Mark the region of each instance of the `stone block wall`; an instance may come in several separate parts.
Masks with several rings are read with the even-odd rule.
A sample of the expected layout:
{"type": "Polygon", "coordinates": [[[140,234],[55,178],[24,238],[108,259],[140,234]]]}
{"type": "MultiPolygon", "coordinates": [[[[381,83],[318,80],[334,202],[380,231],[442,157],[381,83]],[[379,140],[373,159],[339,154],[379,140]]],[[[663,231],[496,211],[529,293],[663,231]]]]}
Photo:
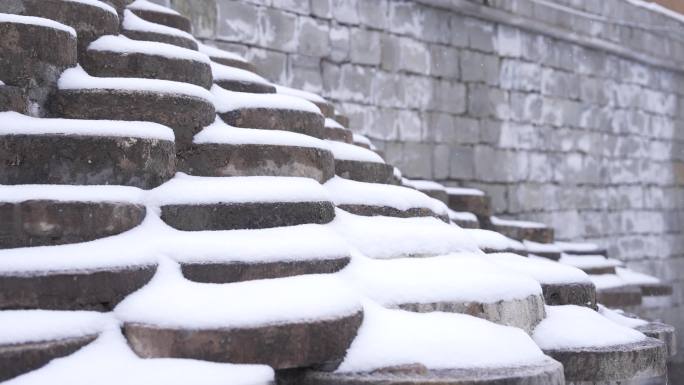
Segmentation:
{"type": "Polygon", "coordinates": [[[628,262],[633,268],[659,276],[675,285],[672,303],[654,308],[652,314],[684,329],[684,117],[684,23],[622,0],[157,0],[192,17],[196,36],[247,56],[264,76],[279,83],[320,93],[335,102],[340,110],[350,116],[352,128],[370,137],[385,153],[387,161],[401,168],[406,177],[436,179],[446,184],[478,187],[492,195],[495,211],[503,216],[542,221],[554,227],[560,239],[594,241],[608,247],[612,255],[628,262]]]}

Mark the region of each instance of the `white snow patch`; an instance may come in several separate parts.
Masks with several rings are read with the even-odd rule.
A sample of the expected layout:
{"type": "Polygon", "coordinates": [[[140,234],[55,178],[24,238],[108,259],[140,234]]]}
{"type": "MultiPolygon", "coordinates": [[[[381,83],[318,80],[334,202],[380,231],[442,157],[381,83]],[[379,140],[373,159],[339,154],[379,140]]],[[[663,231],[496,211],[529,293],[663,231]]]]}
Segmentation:
{"type": "Polygon", "coordinates": [[[538,253],[561,253],[561,249],[554,244],[548,244],[535,242],[527,240],[523,240],[522,242],[525,247],[527,251],[533,254],[538,253]]]}
{"type": "Polygon", "coordinates": [[[555,243],[562,251],[567,252],[592,252],[600,250],[599,246],[595,244],[591,243],[564,242],[555,241],[555,243]]]}
{"type": "Polygon", "coordinates": [[[52,200],[64,202],[122,202],[136,204],[140,204],[144,202],[144,191],[136,187],[115,185],[56,185],[47,184],[43,185],[0,185],[0,202],[16,203],[31,200],[52,200]]]}
{"type": "Polygon", "coordinates": [[[399,180],[402,180],[403,178],[402,174],[400,169],[396,167],[394,167],[393,172],[394,177],[399,180]]]}
{"type": "Polygon", "coordinates": [[[198,43],[198,48],[199,52],[209,56],[213,58],[225,59],[243,62],[247,62],[246,59],[239,55],[234,53],[225,51],[218,48],[207,45],[202,43],[198,43]]]}
{"type": "Polygon", "coordinates": [[[357,161],[361,162],[380,163],[385,164],[384,160],[376,153],[368,149],[352,144],[329,140],[325,141],[330,150],[333,154],[335,159],[340,160],[357,161]]]}
{"type": "Polygon", "coordinates": [[[374,146],[373,145],[369,138],[363,135],[354,133],[353,136],[353,142],[356,143],[363,144],[367,146],[372,148],[374,146]]]}
{"type": "Polygon", "coordinates": [[[641,333],[628,327],[621,326],[603,316],[597,312],[588,308],[572,305],[546,306],[547,316],[536,328],[532,336],[534,340],[540,348],[561,350],[611,346],[638,342],[648,338],[641,333]]]}
{"type": "Polygon", "coordinates": [[[94,120],[37,118],[31,117],[14,112],[0,112],[0,121],[4,124],[0,125],[0,135],[60,135],[128,137],[152,139],[159,139],[169,141],[174,141],[174,133],[170,128],[153,122],[120,121],[102,120],[94,120]]]}
{"type": "Polygon", "coordinates": [[[209,64],[210,60],[208,56],[199,52],[189,49],[180,47],[175,45],[158,42],[134,40],[122,35],[107,35],[99,38],[93,42],[87,47],[90,50],[112,52],[124,54],[129,54],[136,53],[163,57],[173,59],[178,59],[196,61],[209,64]]]}
{"type": "Polygon", "coordinates": [[[587,283],[591,282],[588,275],[579,269],[542,258],[528,258],[510,253],[496,253],[486,255],[489,260],[501,267],[517,273],[526,275],[534,279],[543,284],[587,283]]]}
{"type": "Polygon", "coordinates": [[[321,114],[320,109],[314,104],[303,99],[286,95],[276,94],[258,94],[229,91],[215,85],[210,89],[215,98],[214,102],[217,111],[221,113],[240,109],[257,108],[292,110],[304,111],[317,114],[321,114]]]}
{"type": "Polygon", "coordinates": [[[629,284],[615,274],[593,274],[588,276],[596,287],[597,290],[604,289],[608,289],[620,287],[628,285],[629,284]]]}
{"type": "Polygon", "coordinates": [[[324,122],[324,127],[328,128],[344,130],[348,130],[346,128],[336,121],[330,118],[326,118],[324,122]]]}
{"type": "Polygon", "coordinates": [[[139,17],[129,10],[124,10],[124,17],[122,27],[125,30],[154,33],[159,34],[179,37],[194,41],[195,41],[194,37],[190,34],[184,31],[164,25],[150,22],[139,17]]]}
{"type": "Polygon", "coordinates": [[[127,8],[135,10],[151,11],[153,12],[169,14],[176,15],[180,15],[179,13],[172,9],[151,2],[147,0],[137,0],[127,6],[127,8]]]}
{"type": "Polygon", "coordinates": [[[97,7],[108,12],[118,16],[116,9],[111,6],[110,5],[98,0],[65,0],[67,1],[84,4],[92,6],[97,7]]]}
{"type": "Polygon", "coordinates": [[[626,268],[618,267],[617,266],[616,271],[617,276],[621,278],[622,280],[628,284],[640,285],[643,284],[657,284],[661,282],[658,278],[646,274],[640,273],[626,268]]]}
{"type": "Polygon", "coordinates": [[[526,251],[526,249],[521,242],[514,240],[494,231],[482,229],[463,229],[463,231],[467,233],[467,236],[471,237],[476,244],[482,249],[501,250],[507,250],[526,251]]]}
{"type": "Polygon", "coordinates": [[[49,341],[95,335],[109,328],[118,327],[116,321],[107,314],[91,311],[65,311],[43,310],[3,310],[0,314],[0,345],[8,345],[49,341]]]}
{"type": "Polygon", "coordinates": [[[327,101],[321,96],[314,93],[302,90],[292,88],[280,85],[275,85],[277,93],[302,98],[311,102],[316,103],[327,103],[327,101]]]}
{"type": "Polygon", "coordinates": [[[482,191],[477,189],[468,188],[454,187],[447,187],[446,190],[448,194],[453,195],[468,195],[483,196],[486,194],[482,191]]]}
{"type": "Polygon", "coordinates": [[[408,186],[416,189],[425,191],[426,190],[431,191],[435,190],[440,191],[446,191],[446,187],[441,184],[433,181],[427,180],[415,180],[405,179],[401,182],[408,186]]]}
{"type": "Polygon", "coordinates": [[[578,256],[563,254],[558,262],[565,264],[576,267],[581,269],[590,268],[613,267],[622,266],[622,262],[618,260],[614,259],[609,259],[601,255],[586,255],[578,256]]]}
{"type": "Polygon", "coordinates": [[[638,318],[634,318],[625,316],[622,310],[618,310],[610,309],[598,303],[598,310],[601,315],[610,320],[620,325],[631,328],[634,328],[648,324],[648,321],[643,320],[638,318]]]}
{"type": "Polygon", "coordinates": [[[449,209],[449,218],[453,221],[461,221],[474,222],[478,222],[478,221],[477,217],[473,214],[469,212],[459,212],[449,209]]]}
{"type": "Polygon", "coordinates": [[[271,83],[264,78],[252,72],[242,69],[220,64],[212,61],[211,64],[212,73],[214,81],[234,81],[254,83],[266,86],[271,86],[271,83]]]}
{"type": "Polygon", "coordinates": [[[20,24],[31,25],[50,28],[60,30],[68,33],[75,37],[77,36],[76,32],[73,28],[53,20],[39,17],[18,15],[12,14],[0,13],[0,23],[13,23],[20,24]]]}
{"type": "Polygon", "coordinates": [[[524,228],[546,228],[547,226],[542,223],[526,221],[512,220],[502,219],[495,216],[490,216],[491,223],[497,226],[506,226],[524,228]]]}

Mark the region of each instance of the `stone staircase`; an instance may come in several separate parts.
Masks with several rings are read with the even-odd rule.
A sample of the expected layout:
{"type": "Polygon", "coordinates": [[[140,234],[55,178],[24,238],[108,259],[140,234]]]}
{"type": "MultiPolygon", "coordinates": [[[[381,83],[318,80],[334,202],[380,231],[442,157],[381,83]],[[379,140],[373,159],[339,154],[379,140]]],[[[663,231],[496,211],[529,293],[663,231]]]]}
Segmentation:
{"type": "Polygon", "coordinates": [[[431,383],[450,384],[666,384],[665,356],[674,354],[674,330],[667,325],[640,320],[608,308],[622,305],[637,289],[639,297],[668,294],[665,286],[620,267],[593,246],[554,242],[553,230],[543,225],[495,218],[487,195],[477,190],[444,187],[435,182],[402,180],[400,171],[386,163],[368,139],[352,132],[332,103],[315,94],[269,83],[245,59],[194,40],[188,18],[144,0],[11,0],[0,4],[0,37],[0,60],[0,267],[0,379],[12,384],[66,383],[253,384],[431,383]]]}

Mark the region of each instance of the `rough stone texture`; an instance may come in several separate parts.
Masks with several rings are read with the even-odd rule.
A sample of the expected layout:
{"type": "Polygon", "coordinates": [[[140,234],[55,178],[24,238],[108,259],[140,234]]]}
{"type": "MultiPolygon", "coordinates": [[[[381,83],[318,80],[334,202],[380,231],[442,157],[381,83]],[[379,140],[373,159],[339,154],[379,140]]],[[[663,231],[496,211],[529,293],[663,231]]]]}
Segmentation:
{"type": "Polygon", "coordinates": [[[206,176],[290,176],[311,178],[323,183],[333,177],[335,172],[335,163],[331,152],[323,149],[305,147],[247,144],[236,145],[228,144],[194,144],[189,148],[178,153],[178,169],[191,175],[206,176]]]}
{"type": "Polygon", "coordinates": [[[176,172],[174,142],[164,140],[121,137],[49,135],[0,135],[0,184],[12,185],[19,184],[60,184],[83,185],[126,185],[148,189],[156,187],[171,178],[176,172]]]}
{"type": "Polygon", "coordinates": [[[142,287],[151,279],[155,272],[157,266],[140,266],[102,270],[63,272],[53,272],[48,274],[44,272],[10,275],[0,275],[0,285],[4,288],[0,293],[0,309],[23,309],[84,310],[110,311],[125,297],[142,287]]]}
{"type": "Polygon", "coordinates": [[[545,284],[541,284],[545,300],[547,305],[575,305],[588,307],[596,310],[597,298],[597,293],[593,284],[589,283],[576,283],[554,284],[545,284]]]}
{"type": "Polygon", "coordinates": [[[323,131],[322,138],[330,140],[338,141],[351,144],[353,143],[353,132],[348,129],[341,129],[336,127],[332,127],[326,126],[323,131]]]}
{"type": "Polygon", "coordinates": [[[131,9],[134,14],[148,21],[155,23],[164,25],[184,31],[190,33],[192,28],[190,19],[184,16],[168,13],[159,12],[147,10],[131,9]]]}
{"type": "Polygon", "coordinates": [[[16,203],[0,202],[0,215],[3,219],[0,223],[0,249],[73,243],[88,241],[121,233],[134,227],[141,223],[146,213],[145,207],[140,205],[116,202],[64,202],[48,200],[28,200],[16,203]]]}
{"type": "Polygon", "coordinates": [[[668,356],[674,356],[677,352],[676,336],[674,327],[660,322],[651,322],[647,324],[634,328],[652,338],[656,338],[664,343],[667,349],[668,356]]]}
{"type": "Polygon", "coordinates": [[[287,323],[271,326],[261,326],[246,328],[198,330],[163,329],[148,325],[128,323],[124,325],[124,332],[133,350],[139,355],[146,358],[160,357],[188,358],[219,362],[265,364],[277,369],[284,369],[317,365],[334,366],[342,360],[362,321],[363,315],[361,311],[350,315],[330,320],[314,321],[303,323],[287,323]]]}
{"type": "Polygon", "coordinates": [[[563,364],[565,379],[571,383],[582,381],[618,381],[641,380],[663,376],[666,372],[665,360],[667,354],[665,346],[660,340],[649,338],[643,341],[629,344],[601,347],[561,350],[544,350],[546,354],[563,364]]]}
{"type": "Polygon", "coordinates": [[[156,79],[169,80],[194,84],[209,89],[213,85],[211,67],[206,63],[195,61],[134,53],[125,54],[105,51],[88,50],[80,59],[80,64],[90,76],[103,77],[126,77],[156,79]]]}
{"type": "Polygon", "coordinates": [[[377,206],[357,204],[346,204],[343,203],[335,205],[341,209],[357,215],[372,216],[386,216],[403,218],[432,216],[437,217],[448,223],[448,219],[439,216],[428,208],[411,208],[407,210],[402,210],[387,206],[377,206]]]}
{"type": "Polygon", "coordinates": [[[467,228],[478,229],[480,228],[479,223],[477,220],[467,220],[455,219],[451,218],[451,221],[459,226],[463,228],[467,228]]]}
{"type": "Polygon", "coordinates": [[[642,293],[640,287],[636,286],[622,286],[613,288],[596,290],[597,302],[598,302],[610,308],[624,308],[624,307],[640,305],[642,301],[642,293]]]}
{"type": "Polygon", "coordinates": [[[190,231],[217,230],[253,229],[277,227],[311,223],[324,224],[330,222],[334,217],[334,205],[329,202],[263,202],[259,203],[248,203],[193,205],[167,205],[161,207],[161,218],[169,225],[180,230],[190,231]]]}
{"type": "Polygon", "coordinates": [[[308,274],[324,274],[337,272],[346,266],[350,260],[348,256],[339,258],[308,260],[281,261],[257,263],[238,262],[216,263],[198,263],[194,264],[186,263],[181,265],[183,276],[192,281],[210,283],[228,283],[262,279],[280,278],[308,274]]]}
{"type": "Polygon", "coordinates": [[[251,72],[257,73],[257,69],[256,69],[255,65],[250,62],[244,61],[234,60],[225,58],[217,57],[210,56],[211,60],[217,63],[225,65],[250,71],[251,72]]]}
{"type": "Polygon", "coordinates": [[[127,37],[134,40],[153,41],[175,45],[180,47],[195,50],[199,49],[196,41],[185,37],[173,35],[169,35],[152,32],[142,31],[136,31],[123,29],[121,33],[127,37]]]}
{"type": "Polygon", "coordinates": [[[271,85],[246,81],[228,80],[216,80],[215,78],[215,83],[226,90],[238,92],[261,93],[275,93],[276,89],[275,87],[271,85]]]}
{"type": "Polygon", "coordinates": [[[420,191],[431,197],[436,199],[446,204],[448,203],[449,199],[449,197],[447,193],[443,190],[442,190],[417,189],[420,191]]]}
{"type": "Polygon", "coordinates": [[[26,113],[28,107],[26,98],[23,92],[20,88],[12,86],[0,86],[0,111],[13,111],[21,113],[26,113]]]}
{"type": "Polygon", "coordinates": [[[326,139],[323,133],[324,129],[324,117],[321,115],[303,111],[287,110],[264,108],[247,108],[225,112],[221,112],[219,115],[226,123],[236,127],[266,129],[276,129],[302,133],[322,139],[326,139]]]}
{"type": "Polygon", "coordinates": [[[506,236],[520,241],[525,240],[541,243],[553,243],[554,239],[554,229],[549,227],[539,228],[534,228],[523,226],[514,226],[493,224],[490,220],[485,220],[483,223],[483,228],[490,229],[506,236]]]}
{"type": "Polygon", "coordinates": [[[347,160],[335,160],[335,174],[343,178],[364,182],[375,183],[381,183],[385,184],[389,183],[393,175],[393,166],[383,163],[367,162],[347,160]]]}
{"type": "Polygon", "coordinates": [[[69,355],[77,350],[93,341],[98,336],[90,335],[89,336],[77,337],[65,339],[41,342],[9,345],[0,345],[0,381],[4,381],[39,368],[43,366],[53,359],[69,355]]]}
{"type": "Polygon", "coordinates": [[[474,214],[479,218],[488,218],[491,214],[491,197],[486,195],[485,196],[475,195],[466,195],[448,194],[448,205],[452,210],[457,211],[469,212],[474,214]]]}

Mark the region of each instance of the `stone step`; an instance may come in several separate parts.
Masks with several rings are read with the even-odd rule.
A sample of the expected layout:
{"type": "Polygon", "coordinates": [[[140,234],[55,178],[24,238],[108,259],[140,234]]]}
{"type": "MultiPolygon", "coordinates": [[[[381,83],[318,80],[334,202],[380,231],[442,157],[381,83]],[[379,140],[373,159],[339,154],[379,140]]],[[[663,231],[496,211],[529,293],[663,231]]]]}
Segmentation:
{"type": "Polygon", "coordinates": [[[563,242],[557,241],[556,244],[565,254],[572,255],[603,255],[604,257],[608,257],[608,253],[606,249],[592,243],[570,242],[563,242]]]}
{"type": "Polygon", "coordinates": [[[215,122],[196,135],[192,146],[178,154],[180,170],[191,175],[202,176],[289,176],[313,178],[322,184],[334,176],[335,166],[334,160],[326,142],[304,135],[285,131],[236,128],[226,124],[218,117],[215,122]]]}
{"type": "Polygon", "coordinates": [[[276,89],[276,93],[297,97],[302,98],[314,104],[318,107],[323,115],[327,118],[334,119],[335,115],[335,109],[333,105],[322,97],[314,93],[306,91],[283,86],[277,84],[276,89]]]}
{"type": "Polygon", "coordinates": [[[63,24],[47,19],[34,17],[0,13],[0,36],[12,36],[12,39],[0,39],[0,79],[9,85],[24,87],[54,87],[60,74],[64,69],[75,65],[77,61],[76,34],[74,29],[63,24]]]}
{"type": "Polygon", "coordinates": [[[163,43],[142,41],[129,39],[122,35],[114,36],[102,36],[90,45],[85,55],[81,57],[80,63],[90,75],[100,77],[111,77],[161,79],[194,84],[209,90],[213,83],[209,59],[203,54],[192,50],[163,43]]]}
{"type": "Polygon", "coordinates": [[[616,267],[624,265],[621,261],[607,258],[602,255],[583,255],[579,256],[575,255],[563,254],[559,261],[560,262],[580,269],[589,274],[595,275],[610,274],[616,274],[616,267]]]}
{"type": "Polygon", "coordinates": [[[450,203],[449,202],[449,196],[444,186],[436,182],[427,180],[412,180],[403,178],[402,183],[404,186],[413,188],[426,194],[427,195],[439,200],[446,204],[450,203]]]}
{"type": "Polygon", "coordinates": [[[521,242],[514,240],[496,232],[490,230],[480,229],[471,229],[469,228],[464,231],[478,246],[483,251],[486,253],[512,253],[523,256],[527,256],[527,250],[521,242]]]}
{"type": "Polygon", "coordinates": [[[198,44],[192,35],[182,30],[147,21],[137,16],[130,10],[126,9],[123,13],[123,20],[121,26],[121,33],[127,37],[136,40],[149,41],[153,41],[175,45],[180,47],[194,50],[198,50],[198,44]]]}
{"type": "Polygon", "coordinates": [[[597,301],[610,308],[621,308],[631,306],[639,306],[642,302],[642,291],[640,285],[636,282],[630,282],[623,279],[617,274],[593,274],[589,276],[597,289],[597,301]]]}
{"type": "Polygon", "coordinates": [[[135,0],[102,0],[103,2],[108,4],[115,8],[121,19],[122,15],[123,17],[123,12],[128,5],[134,1],[135,0]]]}
{"type": "Polygon", "coordinates": [[[32,184],[111,185],[125,185],[147,189],[155,187],[169,179],[175,174],[175,154],[173,133],[169,128],[150,122],[122,122],[34,118],[12,112],[0,113],[0,120],[4,123],[0,130],[0,164],[5,165],[0,171],[0,184],[9,185],[32,184]]]}
{"type": "Polygon", "coordinates": [[[476,216],[474,214],[467,212],[457,212],[449,209],[449,218],[451,222],[463,228],[478,229],[479,227],[479,223],[476,216]]]}
{"type": "Polygon", "coordinates": [[[264,78],[252,72],[246,70],[217,63],[212,61],[211,67],[214,83],[226,90],[235,92],[258,93],[275,93],[276,88],[264,78]]]}
{"type": "Polygon", "coordinates": [[[191,144],[194,134],[215,120],[215,113],[211,95],[207,90],[195,85],[165,80],[126,78],[101,78],[88,76],[81,68],[77,67],[64,72],[59,83],[60,88],[51,106],[54,115],[61,117],[75,119],[96,119],[155,122],[173,128],[177,151],[191,144]]]}
{"type": "Polygon", "coordinates": [[[141,18],[151,22],[174,28],[190,33],[192,28],[190,19],[182,15],[174,10],[151,2],[146,0],[137,0],[129,4],[126,8],[141,18]]]}
{"type": "Polygon", "coordinates": [[[470,212],[476,215],[478,219],[488,217],[492,215],[491,202],[491,198],[482,191],[481,190],[466,188],[451,187],[447,188],[448,200],[448,206],[453,210],[470,212]]]}
{"type": "Polygon", "coordinates": [[[343,114],[336,113],[333,119],[342,125],[343,127],[350,128],[350,121],[349,117],[343,114]]]}
{"type": "Polygon", "coordinates": [[[556,261],[561,260],[562,250],[552,243],[540,243],[527,240],[523,240],[522,242],[526,249],[527,249],[528,255],[532,255],[556,261]]]}
{"type": "Polygon", "coordinates": [[[386,164],[380,156],[370,150],[354,145],[331,140],[327,140],[326,142],[335,159],[335,174],[346,179],[362,182],[388,184],[393,174],[393,166],[386,164]]]}
{"type": "Polygon", "coordinates": [[[355,293],[332,275],[311,275],[219,285],[190,282],[181,277],[179,267],[169,263],[160,266],[159,271],[151,283],[122,302],[115,311],[116,316],[124,322],[124,332],[133,350],[143,358],[163,357],[188,358],[219,362],[266,364],[276,369],[322,365],[333,365],[341,360],[355,335],[363,317],[361,306],[355,293]]]}
{"type": "Polygon", "coordinates": [[[303,99],[286,95],[276,94],[254,94],[229,91],[215,85],[211,91],[215,98],[216,111],[224,122],[234,127],[279,130],[284,130],[308,135],[321,139],[325,139],[324,117],[315,105],[303,99]]]}
{"type": "Polygon", "coordinates": [[[434,216],[448,223],[448,208],[442,203],[422,193],[410,188],[386,184],[360,182],[339,177],[335,177],[324,184],[336,206],[350,213],[367,216],[385,216],[402,218],[434,216]]]}
{"type": "Polygon", "coordinates": [[[643,297],[657,297],[668,296],[673,293],[673,289],[671,285],[662,282],[657,278],[646,274],[640,273],[630,269],[618,266],[615,266],[615,273],[620,280],[629,285],[637,285],[641,290],[643,297]]]}
{"type": "Polygon", "coordinates": [[[669,357],[676,355],[677,351],[675,329],[673,326],[658,322],[651,322],[639,318],[631,314],[618,310],[609,309],[599,303],[598,310],[601,315],[620,325],[631,328],[640,332],[649,337],[657,339],[664,343],[669,357]]]}
{"type": "Polygon", "coordinates": [[[200,43],[198,43],[198,50],[202,53],[210,57],[214,62],[232,67],[243,69],[255,73],[257,73],[256,67],[241,56],[234,53],[222,50],[218,48],[200,43]]]}
{"type": "Polygon", "coordinates": [[[535,222],[512,220],[502,219],[495,216],[491,216],[486,220],[482,221],[483,228],[484,227],[503,234],[509,237],[520,241],[525,240],[533,241],[537,243],[550,244],[554,242],[554,230],[551,228],[541,223],[535,222]]]}
{"type": "Polygon", "coordinates": [[[0,112],[5,111],[13,111],[21,113],[26,113],[28,109],[28,103],[25,95],[21,88],[12,86],[6,85],[0,81],[0,112]]]}
{"type": "Polygon", "coordinates": [[[161,207],[161,218],[172,227],[186,231],[213,230],[255,229],[297,225],[310,223],[321,224],[330,222],[334,217],[334,206],[322,186],[314,180],[307,178],[258,176],[250,177],[213,178],[179,175],[175,178],[151,191],[150,199],[161,207]]]}
{"type": "Polygon", "coordinates": [[[55,185],[0,185],[0,216],[4,219],[0,224],[0,249],[84,242],[121,233],[138,225],[143,220],[146,210],[141,198],[140,190],[132,187],[118,186],[77,186],[55,185]]]}
{"type": "MultiPolygon", "coordinates": [[[[376,150],[376,148],[373,144],[369,138],[363,135],[354,133],[352,139],[352,143],[359,146],[372,150],[376,150]]],[[[341,125],[341,123],[334,121],[341,125]]]]}
{"type": "Polygon", "coordinates": [[[324,124],[324,137],[325,139],[337,141],[352,144],[353,142],[353,135],[352,131],[344,127],[334,120],[330,118],[326,118],[324,124]]]}
{"type": "Polygon", "coordinates": [[[0,12],[17,13],[28,16],[33,16],[51,19],[74,28],[78,37],[77,42],[79,57],[85,52],[89,44],[100,36],[119,33],[119,20],[116,10],[112,7],[100,1],[83,2],[63,0],[13,0],[0,3],[0,12]]]}

